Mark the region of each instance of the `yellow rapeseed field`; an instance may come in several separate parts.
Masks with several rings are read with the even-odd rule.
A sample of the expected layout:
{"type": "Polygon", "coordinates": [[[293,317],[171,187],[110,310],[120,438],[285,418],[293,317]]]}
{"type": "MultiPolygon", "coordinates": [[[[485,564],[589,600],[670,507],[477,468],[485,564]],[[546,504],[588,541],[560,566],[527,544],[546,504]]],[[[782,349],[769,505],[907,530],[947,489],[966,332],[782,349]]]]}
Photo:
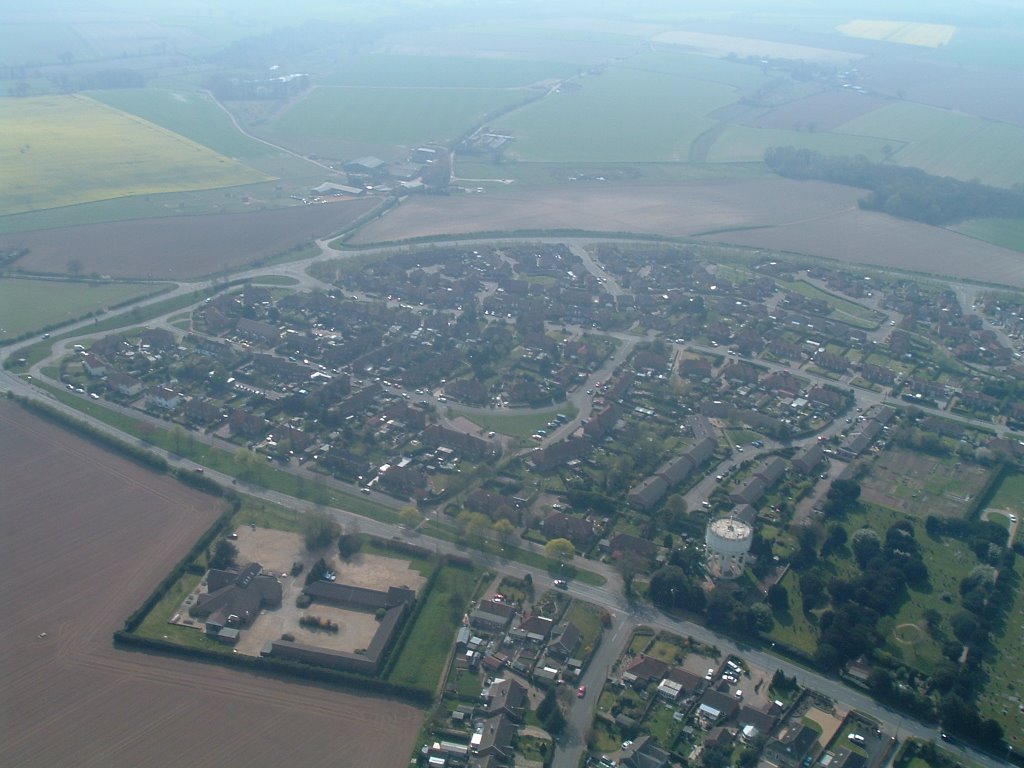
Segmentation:
{"type": "Polygon", "coordinates": [[[938,47],[948,44],[952,39],[956,31],[956,26],[940,24],[883,20],[854,20],[837,27],[838,31],[848,36],[876,40],[926,47],[938,47]]]}
{"type": "Polygon", "coordinates": [[[135,195],[228,187],[269,180],[267,176],[177,134],[83,96],[65,95],[0,100],[0,215],[135,195]]]}

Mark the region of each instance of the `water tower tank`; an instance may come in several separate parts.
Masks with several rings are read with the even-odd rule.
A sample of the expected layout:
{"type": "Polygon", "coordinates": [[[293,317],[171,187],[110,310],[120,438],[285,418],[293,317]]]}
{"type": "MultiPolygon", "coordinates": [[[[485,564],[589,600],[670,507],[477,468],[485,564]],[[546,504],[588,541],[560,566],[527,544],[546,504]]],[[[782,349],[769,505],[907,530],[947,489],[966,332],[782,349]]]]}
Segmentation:
{"type": "Polygon", "coordinates": [[[712,576],[719,578],[736,578],[742,573],[752,542],[753,528],[746,523],[732,518],[721,518],[709,523],[706,533],[706,541],[708,556],[708,568],[712,576]]]}

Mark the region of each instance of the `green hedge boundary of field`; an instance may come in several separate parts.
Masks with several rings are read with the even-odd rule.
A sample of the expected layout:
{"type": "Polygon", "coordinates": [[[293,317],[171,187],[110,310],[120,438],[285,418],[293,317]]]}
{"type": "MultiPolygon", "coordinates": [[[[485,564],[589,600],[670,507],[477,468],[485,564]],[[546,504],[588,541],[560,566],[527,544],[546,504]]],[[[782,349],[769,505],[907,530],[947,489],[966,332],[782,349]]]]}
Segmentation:
{"type": "MultiPolygon", "coordinates": [[[[74,418],[53,407],[34,399],[9,393],[8,397],[16,402],[25,410],[67,429],[87,440],[117,453],[146,467],[162,473],[169,473],[171,467],[166,460],[150,451],[115,437],[80,420],[74,418]]],[[[215,495],[222,495],[221,491],[215,495]]]]}
{"type": "Polygon", "coordinates": [[[977,493],[971,502],[964,519],[970,521],[977,521],[983,511],[995,496],[1011,468],[1007,462],[1001,462],[995,471],[991,474],[983,488],[977,493]]]}
{"type": "Polygon", "coordinates": [[[320,684],[327,684],[346,689],[354,689],[362,693],[369,692],[387,695],[420,705],[429,705],[434,697],[430,691],[397,685],[377,678],[362,677],[329,668],[303,664],[299,662],[268,657],[261,658],[237,654],[225,654],[183,646],[161,639],[144,637],[122,630],[114,633],[113,641],[116,648],[137,648],[145,651],[156,652],[202,662],[229,666],[264,674],[270,674],[287,678],[305,680],[320,684]]]}

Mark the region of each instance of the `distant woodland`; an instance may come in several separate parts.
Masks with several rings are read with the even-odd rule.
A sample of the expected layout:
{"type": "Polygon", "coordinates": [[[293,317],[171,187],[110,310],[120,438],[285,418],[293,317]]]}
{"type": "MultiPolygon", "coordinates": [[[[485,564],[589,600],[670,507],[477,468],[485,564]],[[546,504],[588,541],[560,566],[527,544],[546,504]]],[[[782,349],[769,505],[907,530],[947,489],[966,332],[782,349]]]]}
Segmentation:
{"type": "Polygon", "coordinates": [[[870,162],[864,157],[827,156],[815,151],[787,146],[767,149],[764,162],[776,173],[789,178],[822,180],[867,189],[871,193],[858,202],[862,208],[935,225],[943,225],[974,218],[1004,217],[1009,218],[1024,217],[1024,184],[1016,184],[1013,189],[1005,189],[933,175],[916,168],[870,162]]]}

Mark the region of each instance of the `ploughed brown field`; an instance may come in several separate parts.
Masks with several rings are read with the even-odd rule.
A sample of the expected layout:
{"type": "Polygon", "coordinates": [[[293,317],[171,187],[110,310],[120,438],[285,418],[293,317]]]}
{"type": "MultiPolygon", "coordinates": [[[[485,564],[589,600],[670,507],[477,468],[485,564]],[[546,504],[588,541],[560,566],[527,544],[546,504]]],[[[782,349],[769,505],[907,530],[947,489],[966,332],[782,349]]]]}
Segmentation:
{"type": "Polygon", "coordinates": [[[483,195],[415,198],[358,230],[351,244],[397,241],[410,238],[503,231],[566,229],[684,237],[813,255],[845,262],[881,266],[1024,287],[1024,258],[1018,253],[943,229],[858,209],[857,201],[865,191],[823,182],[780,179],[702,181],[670,185],[612,184],[572,184],[554,188],[509,189],[483,195]]]}
{"type": "Polygon", "coordinates": [[[0,251],[28,247],[29,253],[16,262],[15,267],[31,272],[68,273],[72,261],[84,275],[95,273],[117,277],[184,279],[214,274],[272,257],[342,229],[380,204],[377,198],[358,198],[341,201],[246,213],[145,219],[69,227],[0,236],[0,251]]]}
{"type": "Polygon", "coordinates": [[[110,637],[218,514],[218,502],[85,442],[7,402],[0,402],[0,527],[0,575],[4,588],[0,596],[0,766],[180,766],[279,765],[380,767],[405,765],[422,718],[421,711],[402,703],[265,677],[208,664],[114,649],[110,637]]]}

